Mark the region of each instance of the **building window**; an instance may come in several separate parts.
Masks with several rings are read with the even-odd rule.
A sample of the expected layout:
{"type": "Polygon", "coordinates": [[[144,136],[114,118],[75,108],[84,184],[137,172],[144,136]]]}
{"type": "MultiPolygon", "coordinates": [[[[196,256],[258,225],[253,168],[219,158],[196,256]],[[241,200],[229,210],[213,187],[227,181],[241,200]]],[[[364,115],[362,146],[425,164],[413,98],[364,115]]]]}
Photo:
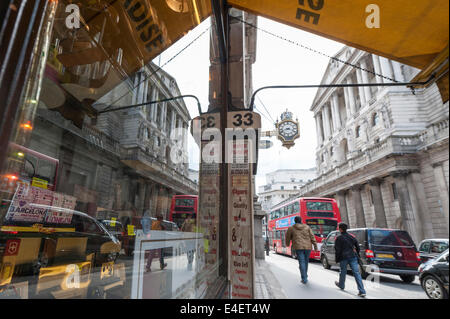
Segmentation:
{"type": "Polygon", "coordinates": [[[369,193],[371,204],[372,207],[374,204],[373,195],[372,190],[369,190],[369,193]]]}
{"type": "Polygon", "coordinates": [[[361,135],[361,128],[362,127],[358,126],[356,128],[356,138],[359,138],[361,135]]]}
{"type": "Polygon", "coordinates": [[[398,194],[397,190],[396,185],[397,184],[393,183],[391,185],[392,190],[393,198],[394,201],[398,199],[398,194]]]}
{"type": "Polygon", "coordinates": [[[284,190],[284,186],[281,186],[281,190],[284,190]]]}
{"type": "Polygon", "coordinates": [[[330,147],[330,157],[333,157],[334,153],[334,148],[332,147],[330,147]]]}
{"type": "Polygon", "coordinates": [[[294,190],[298,189],[297,188],[297,186],[294,186],[294,190]]]}
{"type": "Polygon", "coordinates": [[[375,113],[372,118],[372,126],[374,126],[378,125],[379,121],[379,117],[378,113],[375,113]]]}
{"type": "Polygon", "coordinates": [[[295,182],[295,178],[291,178],[291,182],[295,182]]]}

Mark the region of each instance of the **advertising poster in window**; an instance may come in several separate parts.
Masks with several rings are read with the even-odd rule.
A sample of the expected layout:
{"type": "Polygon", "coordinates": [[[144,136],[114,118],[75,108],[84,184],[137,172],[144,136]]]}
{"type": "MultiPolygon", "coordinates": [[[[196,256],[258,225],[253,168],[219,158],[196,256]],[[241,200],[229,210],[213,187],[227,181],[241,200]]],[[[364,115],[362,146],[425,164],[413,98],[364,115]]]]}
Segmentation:
{"type": "Polygon", "coordinates": [[[203,235],[199,233],[189,232],[178,232],[160,231],[152,230],[145,234],[142,230],[137,230],[136,236],[133,265],[132,293],[131,297],[134,299],[182,299],[201,298],[204,293],[205,287],[203,287],[199,279],[205,264],[205,256],[203,242],[203,235]]]}
{"type": "Polygon", "coordinates": [[[41,223],[43,222],[57,224],[70,224],[77,199],[72,196],[54,192],[46,189],[30,186],[23,183],[18,184],[18,185],[11,204],[6,215],[6,220],[12,221],[41,223]]]}
{"type": "MultiPolygon", "coordinates": [[[[207,274],[205,283],[207,286],[212,285],[218,276],[219,263],[218,258],[219,228],[220,193],[220,172],[218,163],[200,163],[200,183],[199,196],[198,229],[199,232],[204,234],[204,243],[206,262],[204,271],[207,274]]],[[[202,150],[205,149],[207,142],[202,142],[202,150]]]]}

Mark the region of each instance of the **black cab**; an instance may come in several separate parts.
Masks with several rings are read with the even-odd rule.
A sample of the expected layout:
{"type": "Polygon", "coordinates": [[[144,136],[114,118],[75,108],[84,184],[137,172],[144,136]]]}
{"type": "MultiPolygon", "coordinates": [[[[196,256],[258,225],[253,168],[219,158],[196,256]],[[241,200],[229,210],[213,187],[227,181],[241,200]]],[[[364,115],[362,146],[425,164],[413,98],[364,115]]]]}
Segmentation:
{"type": "Polygon", "coordinates": [[[39,223],[4,219],[0,229],[0,297],[15,298],[95,298],[103,296],[106,290],[115,286],[124,286],[124,277],[122,273],[117,271],[116,259],[120,250],[120,243],[100,222],[88,215],[78,211],[49,206],[43,207],[54,215],[53,219],[46,218],[39,223]]]}
{"type": "MultiPolygon", "coordinates": [[[[415,245],[409,234],[403,230],[372,228],[361,228],[359,229],[350,229],[346,231],[356,238],[360,246],[360,270],[363,278],[367,278],[370,272],[377,271],[382,273],[399,275],[404,282],[410,283],[414,281],[415,277],[418,273],[419,259],[417,250],[415,245]]],[[[334,243],[340,231],[334,231],[328,235],[321,248],[321,260],[324,268],[328,269],[332,266],[338,266],[335,257],[334,243]]]]}
{"type": "Polygon", "coordinates": [[[430,299],[448,299],[449,287],[449,248],[435,258],[428,261],[420,265],[419,270],[419,279],[422,287],[430,299]]]}

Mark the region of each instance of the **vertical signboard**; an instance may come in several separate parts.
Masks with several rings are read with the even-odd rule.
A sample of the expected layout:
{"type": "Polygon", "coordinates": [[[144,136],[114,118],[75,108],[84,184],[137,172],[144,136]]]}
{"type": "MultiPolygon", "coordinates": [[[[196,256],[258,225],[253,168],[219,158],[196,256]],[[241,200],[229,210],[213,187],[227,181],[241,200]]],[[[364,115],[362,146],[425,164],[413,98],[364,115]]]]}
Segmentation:
{"type": "Polygon", "coordinates": [[[253,112],[241,111],[239,112],[229,112],[227,121],[228,126],[225,139],[227,144],[226,151],[226,161],[229,163],[228,168],[229,179],[228,190],[229,249],[229,275],[231,287],[231,299],[250,299],[254,298],[254,256],[253,233],[253,211],[252,168],[256,158],[256,146],[258,142],[258,130],[261,126],[261,122],[260,115],[253,112]]]}
{"type": "Polygon", "coordinates": [[[219,265],[219,223],[220,201],[220,171],[221,149],[220,126],[220,113],[207,113],[192,120],[193,135],[200,147],[199,201],[198,213],[196,221],[197,231],[203,234],[203,247],[205,255],[205,268],[201,271],[206,276],[204,281],[205,287],[199,286],[199,289],[205,289],[213,284],[218,277],[219,265]]]}

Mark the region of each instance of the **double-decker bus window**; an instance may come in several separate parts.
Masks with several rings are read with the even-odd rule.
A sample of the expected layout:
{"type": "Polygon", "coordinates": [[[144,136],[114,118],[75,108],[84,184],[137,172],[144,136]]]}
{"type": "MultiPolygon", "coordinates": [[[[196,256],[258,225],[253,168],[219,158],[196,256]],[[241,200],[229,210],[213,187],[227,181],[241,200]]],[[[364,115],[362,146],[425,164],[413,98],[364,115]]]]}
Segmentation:
{"type": "Polygon", "coordinates": [[[194,199],[176,199],[175,204],[177,206],[184,206],[193,207],[194,205],[194,199]]]}
{"type": "Polygon", "coordinates": [[[309,201],[307,201],[306,204],[307,210],[322,211],[333,211],[332,204],[331,202],[319,202],[313,201],[315,202],[309,201]]]}
{"type": "Polygon", "coordinates": [[[299,213],[300,211],[300,209],[299,202],[295,202],[294,205],[293,210],[295,211],[292,213],[299,213]]]}
{"type": "Polygon", "coordinates": [[[287,209],[287,214],[290,215],[293,213],[293,205],[292,204],[288,206],[287,209]]]}

